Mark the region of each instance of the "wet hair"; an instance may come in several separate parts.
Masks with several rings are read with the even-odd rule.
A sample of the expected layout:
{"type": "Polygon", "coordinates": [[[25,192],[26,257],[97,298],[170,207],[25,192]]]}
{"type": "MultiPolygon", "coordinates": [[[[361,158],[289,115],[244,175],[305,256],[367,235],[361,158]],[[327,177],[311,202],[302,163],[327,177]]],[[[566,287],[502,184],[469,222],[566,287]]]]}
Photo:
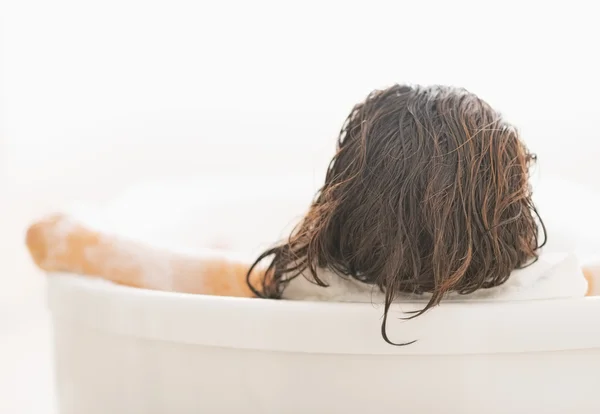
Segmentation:
{"type": "Polygon", "coordinates": [[[537,251],[546,242],[546,231],[532,201],[529,180],[530,165],[535,158],[522,143],[516,130],[483,100],[463,89],[444,86],[416,86],[396,85],[387,89],[374,91],[365,100],[354,107],[341,129],[335,154],[329,165],[324,184],[317,194],[308,212],[287,241],[266,251],[258,257],[252,269],[264,260],[272,258],[261,286],[249,286],[259,297],[280,298],[288,282],[296,277],[304,277],[326,289],[326,283],[319,279],[317,268],[327,268],[342,277],[350,277],[378,287],[385,295],[384,314],[381,332],[387,343],[386,324],[390,306],[398,294],[430,294],[429,302],[411,318],[418,316],[437,305],[449,291],[466,294],[503,284],[515,269],[524,267],[537,259],[537,251]]]}

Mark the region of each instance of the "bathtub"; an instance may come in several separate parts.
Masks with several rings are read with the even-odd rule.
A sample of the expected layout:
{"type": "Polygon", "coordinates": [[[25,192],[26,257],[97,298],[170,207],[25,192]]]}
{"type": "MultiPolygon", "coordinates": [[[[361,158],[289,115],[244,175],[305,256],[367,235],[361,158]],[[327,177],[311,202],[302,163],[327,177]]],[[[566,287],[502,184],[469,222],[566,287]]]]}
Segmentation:
{"type": "Polygon", "coordinates": [[[417,304],[396,305],[388,325],[389,336],[396,342],[418,341],[402,348],[385,344],[380,335],[382,307],[370,304],[320,303],[215,297],[159,292],[125,287],[77,276],[49,275],[49,305],[53,324],[57,391],[61,414],[204,413],[367,413],[390,412],[421,413],[596,413],[600,412],[600,298],[501,303],[495,302],[446,303],[412,321],[398,319],[406,312],[419,308],[417,304]]]}
{"type": "MultiPolygon", "coordinates": [[[[317,303],[215,297],[158,292],[124,287],[80,277],[53,274],[49,279],[49,306],[52,314],[58,394],[61,414],[244,413],[278,414],[297,413],[478,413],[600,413],[600,298],[504,303],[447,303],[410,322],[399,318],[422,305],[405,304],[393,308],[387,331],[394,342],[418,341],[407,347],[388,346],[380,337],[382,307],[369,304],[317,303]]],[[[124,232],[126,236],[182,249],[202,245],[223,245],[227,248],[255,253],[288,231],[283,228],[303,212],[314,188],[304,179],[292,183],[288,177],[258,185],[255,180],[192,180],[156,182],[134,188],[104,208],[109,212],[98,223],[110,230],[124,232]]],[[[560,251],[576,250],[600,253],[600,229],[590,232],[590,223],[596,223],[600,195],[575,190],[576,186],[554,182],[539,194],[547,225],[552,229],[548,248],[560,251]],[[563,214],[576,199],[578,215],[563,214]]]]}

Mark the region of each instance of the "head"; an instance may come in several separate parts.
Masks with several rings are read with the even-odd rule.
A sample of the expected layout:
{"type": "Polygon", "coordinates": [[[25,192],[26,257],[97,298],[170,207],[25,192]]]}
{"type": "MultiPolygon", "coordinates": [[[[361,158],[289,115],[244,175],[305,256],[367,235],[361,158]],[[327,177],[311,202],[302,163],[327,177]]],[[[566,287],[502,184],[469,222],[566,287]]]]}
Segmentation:
{"type": "Polygon", "coordinates": [[[264,297],[278,298],[289,281],[296,277],[307,277],[318,284],[325,285],[318,277],[317,268],[328,268],[343,277],[350,277],[378,287],[385,293],[384,320],[381,332],[386,340],[385,324],[390,305],[399,293],[431,293],[430,300],[417,316],[438,304],[449,291],[464,294],[500,285],[506,281],[513,270],[527,265],[537,259],[539,217],[532,202],[528,168],[535,158],[522,143],[516,130],[485,102],[463,89],[441,86],[427,87],[396,85],[385,90],[372,92],[365,100],[354,107],[341,129],[335,154],[329,166],[324,183],[303,220],[287,241],[265,252],[256,262],[272,256],[268,276],[262,286],[255,286],[257,293],[264,297]]]}

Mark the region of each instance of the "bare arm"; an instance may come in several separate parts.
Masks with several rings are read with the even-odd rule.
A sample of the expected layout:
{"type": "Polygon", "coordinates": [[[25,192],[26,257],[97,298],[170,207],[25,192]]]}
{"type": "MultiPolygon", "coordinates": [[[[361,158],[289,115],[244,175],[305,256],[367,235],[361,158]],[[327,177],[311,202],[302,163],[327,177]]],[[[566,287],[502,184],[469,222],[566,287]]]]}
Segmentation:
{"type": "MultiPolygon", "coordinates": [[[[27,246],[34,261],[41,269],[50,272],[61,272],[76,273],[102,278],[119,284],[150,289],[225,296],[254,297],[246,282],[246,275],[250,266],[249,263],[213,253],[206,253],[190,256],[173,253],[91,230],[65,216],[57,215],[36,223],[29,228],[26,239],[27,246]]],[[[260,286],[260,281],[264,276],[264,271],[258,269],[250,276],[254,286],[260,286]]]]}
{"type": "Polygon", "coordinates": [[[587,296],[600,296],[600,263],[592,263],[583,266],[583,272],[586,279],[588,283],[588,287],[587,296]]]}

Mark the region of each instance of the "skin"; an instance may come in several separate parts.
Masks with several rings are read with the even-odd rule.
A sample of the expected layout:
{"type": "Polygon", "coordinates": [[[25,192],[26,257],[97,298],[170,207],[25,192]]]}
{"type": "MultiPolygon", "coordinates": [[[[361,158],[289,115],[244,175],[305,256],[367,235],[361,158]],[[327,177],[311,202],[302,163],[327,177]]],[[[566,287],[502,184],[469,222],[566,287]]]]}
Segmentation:
{"type": "Polygon", "coordinates": [[[588,287],[587,296],[600,296],[600,264],[590,264],[583,267],[583,272],[586,279],[588,283],[588,287]]]}
{"type": "MultiPolygon", "coordinates": [[[[141,288],[199,294],[240,297],[256,297],[247,286],[246,277],[250,263],[214,253],[195,256],[183,255],[162,250],[95,231],[82,225],[63,215],[54,215],[35,223],[27,230],[26,243],[31,256],[38,267],[49,273],[59,272],[74,273],[101,278],[118,284],[141,288]]],[[[600,263],[583,266],[583,272],[588,284],[588,296],[600,296],[600,263]]],[[[256,269],[250,278],[253,285],[258,287],[265,276],[265,269],[256,269]]]]}
{"type": "MultiPolygon", "coordinates": [[[[26,244],[36,265],[48,273],[57,272],[76,273],[108,280],[118,284],[142,288],[200,294],[242,297],[255,297],[245,281],[250,264],[214,253],[190,256],[168,252],[106,234],[100,233],[75,222],[67,216],[54,215],[32,225],[27,231],[26,244]]],[[[259,269],[251,275],[251,280],[255,281],[264,277],[264,272],[259,269]]]]}

